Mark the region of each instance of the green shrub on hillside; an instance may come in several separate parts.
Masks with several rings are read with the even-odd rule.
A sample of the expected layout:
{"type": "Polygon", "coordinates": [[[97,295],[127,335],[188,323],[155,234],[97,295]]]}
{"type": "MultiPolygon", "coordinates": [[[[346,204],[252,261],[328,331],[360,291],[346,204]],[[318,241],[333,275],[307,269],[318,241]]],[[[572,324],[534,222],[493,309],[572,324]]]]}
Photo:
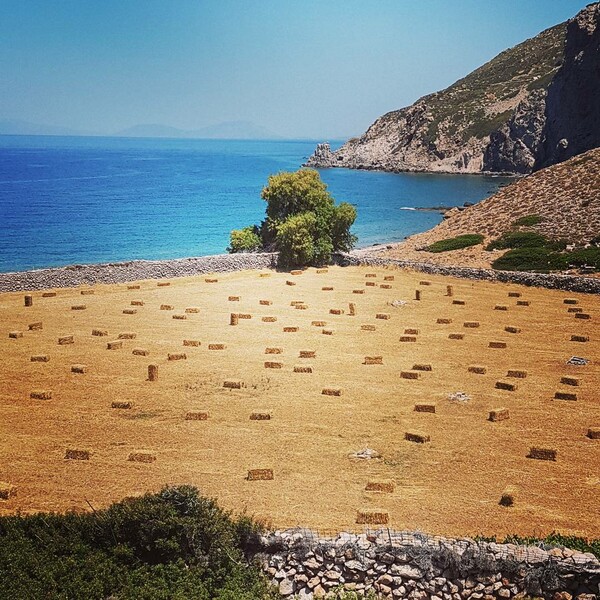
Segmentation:
{"type": "Polygon", "coordinates": [[[532,232],[510,231],[504,233],[501,237],[491,242],[485,249],[489,251],[497,249],[533,248],[540,248],[546,246],[548,242],[546,237],[538,233],[532,232]]]}
{"type": "Polygon", "coordinates": [[[449,238],[438,241],[425,248],[426,251],[437,253],[460,249],[480,244],[484,241],[484,236],[479,234],[465,234],[453,238],[449,238]]]}
{"type": "Polygon", "coordinates": [[[563,256],[543,246],[541,247],[527,247],[511,249],[502,256],[496,259],[492,263],[492,268],[499,270],[516,271],[527,271],[548,272],[554,270],[562,270],[565,266],[563,256]]]}
{"type": "Polygon", "coordinates": [[[521,217],[513,222],[513,227],[526,226],[534,226],[542,222],[544,220],[540,215],[532,214],[521,217]]]}

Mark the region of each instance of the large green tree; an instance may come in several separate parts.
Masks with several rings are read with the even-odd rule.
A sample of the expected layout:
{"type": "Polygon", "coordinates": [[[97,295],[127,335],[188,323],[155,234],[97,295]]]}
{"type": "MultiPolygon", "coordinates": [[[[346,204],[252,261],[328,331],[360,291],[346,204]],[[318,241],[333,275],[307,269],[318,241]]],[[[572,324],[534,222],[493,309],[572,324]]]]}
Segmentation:
{"type": "Polygon", "coordinates": [[[249,227],[231,232],[230,252],[236,252],[256,249],[258,237],[262,248],[279,251],[281,265],[286,267],[324,264],[330,261],[332,253],[336,251],[348,251],[355,245],[356,237],[349,231],[356,218],[356,210],[352,205],[343,202],[337,205],[316,170],[302,169],[296,172],[283,172],[269,177],[268,184],[263,190],[261,196],[267,202],[266,217],[259,227],[249,227]]]}

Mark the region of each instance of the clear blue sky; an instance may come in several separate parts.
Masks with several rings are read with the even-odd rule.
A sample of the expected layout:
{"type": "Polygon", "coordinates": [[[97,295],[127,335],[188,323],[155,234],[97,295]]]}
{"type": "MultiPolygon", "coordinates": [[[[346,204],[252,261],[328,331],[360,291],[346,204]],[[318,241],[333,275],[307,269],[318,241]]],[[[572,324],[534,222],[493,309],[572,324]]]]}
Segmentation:
{"type": "Polygon", "coordinates": [[[107,133],[140,123],[157,123],[190,129],[230,120],[249,120],[284,135],[325,139],[361,133],[379,114],[410,104],[422,95],[445,87],[505,49],[575,15],[588,2],[581,0],[0,0],[0,119],[16,119],[107,133]]]}

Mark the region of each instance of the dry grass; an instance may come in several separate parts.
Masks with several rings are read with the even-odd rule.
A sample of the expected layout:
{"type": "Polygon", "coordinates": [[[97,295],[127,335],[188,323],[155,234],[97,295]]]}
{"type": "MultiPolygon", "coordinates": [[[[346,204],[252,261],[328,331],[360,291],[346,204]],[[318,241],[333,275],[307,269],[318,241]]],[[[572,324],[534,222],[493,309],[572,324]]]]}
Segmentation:
{"type": "Polygon", "coordinates": [[[392,269],[369,269],[380,281],[395,276],[394,290],[367,287],[361,296],[351,293],[365,282],[365,269],[332,267],[323,275],[311,269],[294,278],[296,287],[285,286],[289,274],[272,272],[267,279],[255,272],[220,274],[218,283],[206,284],[203,277],[176,279],[167,287],[145,280],[133,291],[127,285],[95,286],[85,311],[70,311],[81,290],[59,290],[53,299],[35,291],[32,307],[23,307],[23,294],[0,294],[0,446],[3,480],[18,488],[18,494],[0,502],[0,512],[87,509],[86,498],[96,507],[167,484],[192,484],[230,509],[269,519],[276,526],[305,525],[330,529],[354,528],[358,509],[388,513],[390,526],[452,535],[562,532],[599,537],[600,525],[597,516],[600,410],[599,400],[600,298],[570,293],[593,319],[577,320],[567,313],[562,292],[431,276],[420,303],[412,299],[420,275],[392,269]],[[514,392],[494,388],[515,367],[528,372],[514,392]],[[230,295],[241,296],[235,307],[255,316],[230,328],[230,295]],[[249,469],[272,467],[276,479],[264,483],[246,481],[249,469]],[[498,505],[504,489],[525,482],[512,509],[498,505]],[[510,335],[509,350],[489,349],[488,341],[503,338],[508,325],[521,329],[520,335],[510,335]],[[264,369],[265,348],[279,348],[283,369],[264,369]],[[530,447],[557,450],[556,462],[527,459],[530,447]],[[394,480],[395,491],[383,494],[364,490],[369,481],[394,480]],[[182,339],[200,340],[202,346],[186,348],[188,360],[168,361],[168,354],[182,350],[182,339]],[[367,447],[378,451],[383,458],[368,461],[350,460],[347,455],[367,447]],[[105,344],[123,331],[136,331],[136,340],[121,339],[122,350],[108,351],[105,344]],[[359,319],[346,315],[327,317],[330,306],[346,307],[352,301],[359,319]],[[90,450],[90,460],[64,460],[65,448],[90,450]],[[171,304],[176,313],[197,305],[186,321],[175,320],[160,305],[171,304]],[[269,313],[299,332],[284,334],[282,327],[260,321],[269,313]],[[403,440],[404,432],[425,432],[431,441],[420,444],[403,440]],[[401,344],[399,338],[408,327],[419,330],[418,343],[401,344]],[[491,422],[488,415],[499,406],[510,411],[509,420],[491,422]],[[577,402],[553,400],[556,391],[577,392],[577,402]],[[521,291],[532,305],[518,307],[508,291],[521,291]],[[134,298],[144,302],[135,316],[121,314],[134,298]],[[583,368],[565,364],[575,354],[592,360],[583,368]],[[447,395],[461,390],[470,396],[469,402],[450,402],[447,395]],[[362,367],[365,356],[384,356],[383,365],[362,367]],[[305,361],[314,369],[312,374],[293,373],[294,365],[305,361]],[[30,399],[31,390],[52,391],[51,400],[30,399]],[[467,334],[461,343],[446,337],[454,326],[467,334]],[[140,452],[157,458],[149,464],[127,459],[140,452]],[[447,284],[467,305],[451,305],[447,284]],[[161,372],[155,381],[147,380],[150,360],[161,372]],[[72,374],[72,364],[89,364],[86,375],[72,374]],[[436,413],[415,411],[416,405],[436,404],[436,413]],[[185,415],[205,411],[211,417],[201,422],[185,415]],[[334,335],[322,335],[321,328],[330,317],[334,335]],[[57,338],[72,334],[75,344],[58,345],[57,338]],[[420,373],[420,380],[401,379],[402,371],[420,373]],[[213,340],[226,345],[225,352],[209,351],[213,340]],[[302,299],[309,309],[297,311],[289,302],[302,299]],[[464,321],[479,321],[479,329],[461,329],[464,321]],[[43,330],[27,331],[27,323],[44,322],[43,330]],[[560,383],[562,378],[579,378],[578,387],[560,383]],[[128,410],[112,409],[112,402],[132,404],[128,410]],[[492,310],[498,302],[509,305],[509,312],[492,310]],[[323,389],[341,390],[341,396],[322,395],[323,389]],[[250,419],[252,412],[271,415],[271,419],[250,419]],[[110,337],[90,335],[94,328],[109,332],[110,337]],[[9,331],[23,331],[23,338],[9,339],[9,331]],[[151,358],[132,353],[137,347],[147,350],[151,358]],[[485,365],[481,373],[469,372],[469,366],[485,365]],[[586,343],[571,342],[571,336],[590,338],[586,343]],[[49,357],[49,362],[30,362],[37,355],[49,357]],[[391,307],[392,300],[406,300],[405,306],[391,307]],[[376,320],[379,313],[391,314],[390,320],[376,320]],[[433,371],[417,369],[417,365],[433,365],[433,371]],[[325,284],[335,288],[331,293],[320,291],[325,284]],[[360,324],[378,326],[369,332],[360,324]],[[302,360],[301,351],[315,353],[302,360]],[[443,317],[456,325],[436,322],[443,317]],[[258,303],[269,297],[271,306],[258,303]]]}

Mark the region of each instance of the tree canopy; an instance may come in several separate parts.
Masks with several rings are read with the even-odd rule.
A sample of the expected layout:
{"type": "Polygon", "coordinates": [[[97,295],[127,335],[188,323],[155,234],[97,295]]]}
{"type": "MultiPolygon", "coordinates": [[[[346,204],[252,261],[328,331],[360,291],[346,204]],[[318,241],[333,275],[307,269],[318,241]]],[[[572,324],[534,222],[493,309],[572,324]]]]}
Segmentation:
{"type": "Polygon", "coordinates": [[[282,266],[301,266],[325,264],[330,261],[332,253],[336,251],[348,251],[355,245],[356,237],[349,231],[356,218],[356,210],[352,205],[343,202],[337,205],[316,170],[302,169],[296,172],[283,172],[269,177],[268,184],[262,191],[261,196],[267,203],[266,217],[259,227],[253,226],[231,232],[229,252],[253,251],[259,249],[267,249],[279,251],[279,261],[282,266]]]}

